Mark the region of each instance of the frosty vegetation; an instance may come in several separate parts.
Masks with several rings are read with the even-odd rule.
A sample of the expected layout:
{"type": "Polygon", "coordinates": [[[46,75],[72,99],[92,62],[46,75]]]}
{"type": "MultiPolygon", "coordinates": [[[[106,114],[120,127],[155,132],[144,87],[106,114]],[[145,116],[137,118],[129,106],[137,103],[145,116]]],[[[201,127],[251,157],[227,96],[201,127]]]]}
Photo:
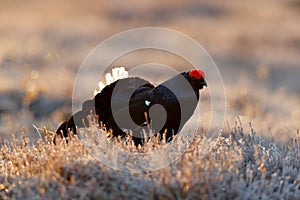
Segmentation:
{"type": "MultiPolygon", "coordinates": [[[[32,146],[24,135],[21,140],[13,139],[13,142],[7,142],[1,147],[0,172],[0,191],[1,199],[118,199],[233,199],[298,199],[300,195],[300,139],[299,130],[295,138],[291,138],[289,144],[284,144],[265,140],[256,135],[250,124],[249,131],[245,131],[237,122],[229,133],[222,133],[215,139],[209,139],[203,134],[198,135],[182,157],[167,167],[153,172],[133,173],[118,171],[104,165],[92,157],[83,144],[76,136],[72,136],[68,144],[63,140],[56,146],[52,144],[52,136],[45,128],[43,139],[32,146]],[[209,151],[203,155],[203,148],[207,148],[209,144],[209,151]]],[[[165,144],[153,139],[142,147],[136,148],[128,138],[124,140],[118,139],[110,143],[118,148],[136,153],[148,152],[160,148],[165,148],[165,144]]],[[[124,163],[135,163],[130,156],[122,157],[124,163]]],[[[92,130],[87,130],[90,135],[92,130]]]]}

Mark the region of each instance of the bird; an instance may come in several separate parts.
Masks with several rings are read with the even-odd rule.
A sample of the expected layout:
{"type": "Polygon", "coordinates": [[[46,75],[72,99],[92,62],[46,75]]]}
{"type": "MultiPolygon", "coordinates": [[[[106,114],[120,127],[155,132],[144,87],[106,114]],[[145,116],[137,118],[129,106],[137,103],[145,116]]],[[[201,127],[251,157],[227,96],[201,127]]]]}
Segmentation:
{"type": "MultiPolygon", "coordinates": [[[[82,109],[69,118],[70,119],[62,123],[57,130],[54,139],[54,145],[57,136],[68,138],[69,132],[77,135],[77,128],[89,126],[89,121],[87,116],[92,113],[96,115],[98,119],[98,123],[104,125],[107,130],[111,130],[113,137],[125,137],[128,130],[132,130],[132,138],[135,146],[144,145],[147,140],[145,133],[141,130],[150,124],[154,127],[155,133],[159,133],[160,140],[165,139],[167,143],[180,131],[193,114],[197,106],[199,100],[200,90],[208,86],[205,77],[205,73],[199,69],[194,69],[180,73],[176,75],[156,86],[144,79],[137,77],[127,77],[116,80],[105,86],[101,91],[96,92],[94,98],[86,101],[82,104],[82,109]],[[161,137],[165,134],[165,138],[161,137]]],[[[99,85],[103,86],[102,81],[99,85]]]]}

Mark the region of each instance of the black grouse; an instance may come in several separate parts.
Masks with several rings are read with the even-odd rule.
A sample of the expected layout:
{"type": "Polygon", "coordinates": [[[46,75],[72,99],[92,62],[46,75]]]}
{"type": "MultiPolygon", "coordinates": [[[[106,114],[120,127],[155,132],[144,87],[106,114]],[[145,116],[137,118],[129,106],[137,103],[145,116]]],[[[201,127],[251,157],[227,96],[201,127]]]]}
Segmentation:
{"type": "MultiPolygon", "coordinates": [[[[143,145],[145,141],[144,134],[142,128],[149,123],[156,133],[159,132],[161,136],[165,132],[167,142],[171,140],[173,135],[177,134],[193,114],[198,103],[199,97],[199,92],[206,84],[204,71],[193,69],[193,70],[179,74],[162,83],[155,87],[146,80],[136,77],[120,79],[107,86],[91,100],[85,101],[82,106],[82,110],[74,114],[69,120],[65,122],[56,130],[56,136],[67,137],[70,130],[73,134],[77,134],[76,128],[84,127],[89,125],[87,116],[92,113],[97,115],[100,123],[105,126],[107,130],[111,129],[114,137],[120,136],[123,137],[126,135],[126,130],[132,130],[132,138],[135,145],[143,145]]],[[[56,140],[54,137],[54,144],[56,140]]]]}

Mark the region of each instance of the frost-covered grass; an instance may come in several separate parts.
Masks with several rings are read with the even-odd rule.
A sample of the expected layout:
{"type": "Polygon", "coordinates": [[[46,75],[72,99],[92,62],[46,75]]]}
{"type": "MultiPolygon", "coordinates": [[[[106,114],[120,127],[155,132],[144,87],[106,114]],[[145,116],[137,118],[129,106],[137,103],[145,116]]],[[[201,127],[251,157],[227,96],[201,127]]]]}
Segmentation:
{"type": "MultiPolygon", "coordinates": [[[[300,199],[300,136],[298,131],[296,138],[291,138],[289,144],[274,143],[258,137],[250,126],[249,131],[245,131],[238,122],[229,133],[220,134],[218,138],[212,140],[203,135],[198,135],[182,157],[170,165],[160,170],[148,173],[131,173],[114,170],[104,165],[90,156],[81,141],[74,136],[68,144],[63,141],[57,146],[51,145],[51,136],[47,135],[44,140],[37,142],[34,146],[30,145],[28,139],[24,137],[20,140],[14,139],[1,147],[0,164],[0,194],[2,199],[115,199],[119,198],[126,199],[256,199],[300,199]],[[209,144],[209,153],[203,155],[204,144],[209,144]]],[[[153,141],[153,144],[147,144],[144,150],[152,151],[155,146],[159,148],[164,145],[153,141]]],[[[122,148],[126,146],[125,142],[116,140],[114,145],[118,145],[122,148]]],[[[137,153],[140,149],[129,148],[137,153]]],[[[131,157],[125,158],[130,162],[131,157]]]]}

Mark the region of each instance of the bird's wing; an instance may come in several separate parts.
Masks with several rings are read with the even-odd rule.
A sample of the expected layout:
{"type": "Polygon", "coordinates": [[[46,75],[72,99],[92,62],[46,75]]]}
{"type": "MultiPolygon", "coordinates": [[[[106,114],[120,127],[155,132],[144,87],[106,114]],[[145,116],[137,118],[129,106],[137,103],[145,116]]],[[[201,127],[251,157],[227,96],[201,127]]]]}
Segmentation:
{"type": "Polygon", "coordinates": [[[99,115],[99,120],[105,124],[107,128],[118,129],[117,124],[122,128],[131,129],[132,127],[128,121],[128,119],[132,119],[136,124],[140,121],[141,116],[142,115],[138,114],[139,117],[136,116],[136,112],[143,113],[143,109],[142,105],[143,103],[141,94],[143,94],[148,91],[155,87],[147,81],[143,79],[135,77],[118,80],[107,86],[98,94],[97,94],[95,98],[96,114],[99,115]],[[116,117],[119,118],[116,123],[116,117]]]}

